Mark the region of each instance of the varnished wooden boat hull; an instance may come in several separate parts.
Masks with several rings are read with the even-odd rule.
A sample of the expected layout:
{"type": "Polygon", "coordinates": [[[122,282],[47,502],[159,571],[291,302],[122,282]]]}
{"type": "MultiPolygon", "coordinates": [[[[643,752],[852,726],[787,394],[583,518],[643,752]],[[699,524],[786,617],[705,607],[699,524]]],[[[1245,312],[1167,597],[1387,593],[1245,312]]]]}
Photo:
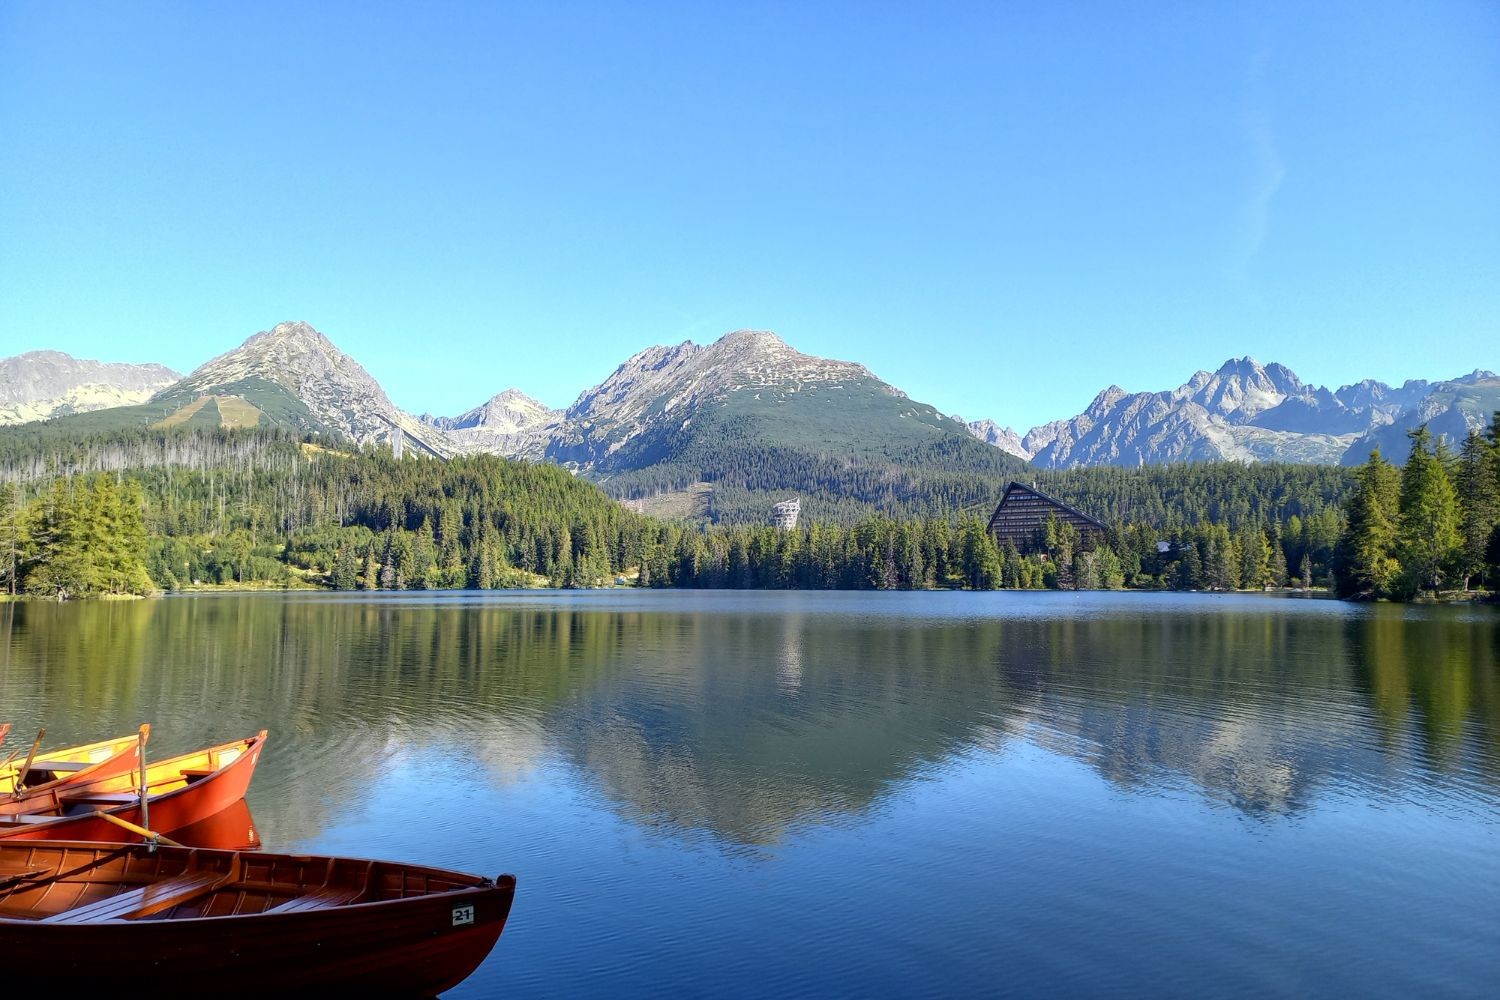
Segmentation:
{"type": "MultiPolygon", "coordinates": [[[[263,731],[245,743],[245,749],[233,762],[202,779],[170,792],[150,796],[148,800],[149,821],[144,824],[139,803],[110,806],[100,809],[127,822],[144,825],[159,833],[166,834],[214,816],[245,797],[267,735],[263,731]]],[[[60,815],[41,822],[16,825],[0,821],[0,842],[16,839],[120,842],[140,839],[88,811],[81,815],[60,815]]]]}
{"type": "MultiPolygon", "coordinates": [[[[7,989],[42,988],[61,995],[82,995],[82,991],[119,992],[123,973],[154,996],[244,997],[330,995],[430,997],[451,988],[471,974],[495,946],[508,918],[515,891],[515,878],[502,875],[496,882],[439,870],[344,859],[339,863],[380,865],[414,881],[424,872],[452,880],[441,891],[288,913],[268,912],[162,919],[114,919],[72,924],[8,918],[0,892],[0,937],[15,954],[27,956],[4,973],[7,989]]],[[[66,866],[76,866],[80,857],[113,856],[110,845],[40,843],[37,851],[71,851],[66,866]]],[[[41,855],[26,855],[28,844],[7,842],[0,850],[0,871],[25,869],[41,855]]],[[[320,871],[325,859],[258,854],[244,856],[246,865],[300,864],[304,871],[320,871]]],[[[237,853],[161,848],[165,859],[195,853],[196,863],[237,853]]],[[[145,851],[143,845],[117,850],[145,851]]]]}
{"type": "Polygon", "coordinates": [[[150,982],[150,996],[236,997],[300,995],[308,990],[327,990],[330,995],[433,996],[463,982],[484,960],[500,938],[513,896],[513,884],[494,887],[475,897],[475,925],[456,929],[451,926],[452,901],[439,898],[406,901],[399,915],[387,912],[382,903],[322,912],[248,918],[210,918],[193,921],[147,922],[73,928],[64,937],[38,924],[0,924],[6,944],[28,957],[24,968],[6,971],[7,986],[61,988],[67,996],[89,988],[119,990],[123,969],[137,982],[150,982]],[[30,968],[38,972],[36,981],[27,981],[30,968]]]}

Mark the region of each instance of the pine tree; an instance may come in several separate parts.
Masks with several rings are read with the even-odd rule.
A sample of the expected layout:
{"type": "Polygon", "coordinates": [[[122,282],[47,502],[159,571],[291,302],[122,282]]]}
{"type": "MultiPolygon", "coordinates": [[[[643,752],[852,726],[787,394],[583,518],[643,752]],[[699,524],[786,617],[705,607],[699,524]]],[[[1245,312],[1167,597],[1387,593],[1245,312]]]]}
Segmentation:
{"type": "Polygon", "coordinates": [[[359,576],[359,561],[353,550],[352,546],[341,546],[337,552],[334,569],[330,579],[331,586],[337,590],[354,590],[358,584],[359,576]]]}
{"type": "Polygon", "coordinates": [[[1460,456],[1457,473],[1457,494],[1461,511],[1459,530],[1460,540],[1460,557],[1458,569],[1466,592],[1474,575],[1484,572],[1488,545],[1500,519],[1500,486],[1495,475],[1497,447],[1476,430],[1472,430],[1465,440],[1460,456]]]}
{"type": "Polygon", "coordinates": [[[1400,564],[1396,557],[1400,486],[1400,474],[1394,466],[1383,460],[1377,448],[1356,473],[1357,488],[1348,505],[1348,519],[1345,532],[1339,543],[1337,582],[1340,596],[1372,599],[1389,595],[1400,572],[1400,564]]]}
{"type": "Polygon", "coordinates": [[[0,589],[12,596],[16,595],[20,587],[21,542],[22,536],[20,491],[8,483],[0,482],[0,589]]]}
{"type": "Polygon", "coordinates": [[[360,583],[361,589],[371,591],[379,589],[379,580],[380,566],[375,553],[373,540],[366,549],[364,556],[360,583]]]}
{"type": "Polygon", "coordinates": [[[1242,588],[1250,590],[1261,590],[1269,581],[1271,570],[1271,553],[1264,532],[1259,529],[1247,526],[1240,534],[1239,545],[1241,563],[1240,584],[1242,588]]]}
{"type": "Polygon", "coordinates": [[[984,523],[974,518],[966,518],[960,528],[961,563],[965,586],[971,589],[982,590],[994,589],[1001,585],[1002,569],[1000,555],[994,539],[989,533],[984,523]]]}
{"type": "Polygon", "coordinates": [[[1459,520],[1456,495],[1440,455],[1429,451],[1431,436],[1424,425],[1408,433],[1413,442],[1411,453],[1402,471],[1399,510],[1398,555],[1410,590],[1429,589],[1435,592],[1441,588],[1446,576],[1459,554],[1459,520]]]}

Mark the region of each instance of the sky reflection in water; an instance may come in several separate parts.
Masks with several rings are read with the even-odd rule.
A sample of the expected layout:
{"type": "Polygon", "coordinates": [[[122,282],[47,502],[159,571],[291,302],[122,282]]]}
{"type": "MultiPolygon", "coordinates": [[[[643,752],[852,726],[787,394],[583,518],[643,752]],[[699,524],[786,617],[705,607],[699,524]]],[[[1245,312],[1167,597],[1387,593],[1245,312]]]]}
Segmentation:
{"type": "Polygon", "coordinates": [[[686,594],[630,593],[183,597],[125,605],[0,605],[0,705],[19,733],[45,723],[50,742],[92,739],[151,720],[156,755],[271,728],[271,738],[249,800],[264,846],[400,858],[521,877],[513,922],[490,962],[455,995],[1006,994],[1068,991],[1237,995],[1470,994],[1489,988],[1500,969],[1500,617],[1493,608],[1404,608],[1237,596],[1116,594],[686,594]]]}

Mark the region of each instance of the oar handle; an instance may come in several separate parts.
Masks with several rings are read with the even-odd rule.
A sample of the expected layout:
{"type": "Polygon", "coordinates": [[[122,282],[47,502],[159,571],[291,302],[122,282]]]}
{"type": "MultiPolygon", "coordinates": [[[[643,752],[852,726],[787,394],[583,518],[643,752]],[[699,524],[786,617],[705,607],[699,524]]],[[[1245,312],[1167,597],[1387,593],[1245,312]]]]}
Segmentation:
{"type": "Polygon", "coordinates": [[[102,810],[96,810],[93,815],[98,818],[106,821],[141,837],[149,842],[162,844],[173,847],[180,847],[185,846],[177,842],[145,827],[130,822],[102,810]]]}
{"type": "Polygon", "coordinates": [[[143,824],[149,825],[149,809],[148,768],[146,754],[146,747],[150,730],[149,724],[143,724],[138,731],[137,744],[140,785],[139,790],[139,804],[140,816],[143,824]]]}

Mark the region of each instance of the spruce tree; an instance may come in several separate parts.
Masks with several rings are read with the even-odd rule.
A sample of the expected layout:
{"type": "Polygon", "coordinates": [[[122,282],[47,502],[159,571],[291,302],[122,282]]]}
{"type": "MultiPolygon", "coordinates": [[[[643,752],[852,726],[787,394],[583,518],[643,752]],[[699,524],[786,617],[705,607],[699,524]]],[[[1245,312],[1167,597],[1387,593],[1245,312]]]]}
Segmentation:
{"type": "Polygon", "coordinates": [[[20,491],[8,483],[0,482],[0,590],[12,596],[16,595],[20,586],[21,536],[21,514],[20,491]]]}
{"type": "Polygon", "coordinates": [[[1460,509],[1460,557],[1458,569],[1466,592],[1473,577],[1485,570],[1488,544],[1500,518],[1500,489],[1496,480],[1496,446],[1477,430],[1472,430],[1463,444],[1457,470],[1457,493],[1460,509]]]}
{"type": "Polygon", "coordinates": [[[1375,448],[1368,461],[1356,471],[1356,489],[1348,504],[1348,521],[1337,551],[1337,583],[1340,596],[1370,599],[1389,596],[1401,568],[1396,557],[1400,475],[1395,467],[1381,458],[1379,450],[1375,448]]]}
{"type": "Polygon", "coordinates": [[[334,589],[347,591],[355,589],[358,583],[359,571],[358,559],[352,547],[347,545],[339,548],[335,558],[335,566],[329,582],[334,589]]]}
{"type": "Polygon", "coordinates": [[[1437,592],[1459,555],[1459,520],[1456,495],[1440,455],[1429,451],[1431,436],[1425,425],[1409,432],[1412,441],[1412,449],[1402,473],[1399,509],[1398,556],[1410,590],[1428,589],[1437,592]]]}

